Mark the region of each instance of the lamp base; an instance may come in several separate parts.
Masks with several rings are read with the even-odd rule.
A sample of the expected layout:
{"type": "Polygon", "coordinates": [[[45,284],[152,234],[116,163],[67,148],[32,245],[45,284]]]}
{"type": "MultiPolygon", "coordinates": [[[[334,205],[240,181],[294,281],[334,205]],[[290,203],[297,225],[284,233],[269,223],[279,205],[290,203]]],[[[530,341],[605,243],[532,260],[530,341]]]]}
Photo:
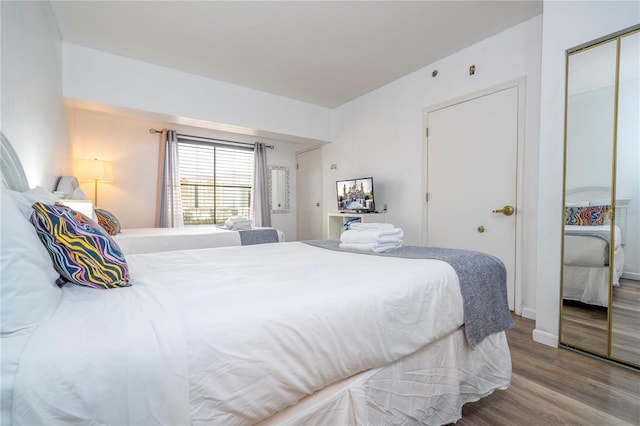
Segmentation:
{"type": "Polygon", "coordinates": [[[98,180],[96,179],[94,179],[94,206],[97,207],[98,205],[97,201],[98,197],[98,180]]]}

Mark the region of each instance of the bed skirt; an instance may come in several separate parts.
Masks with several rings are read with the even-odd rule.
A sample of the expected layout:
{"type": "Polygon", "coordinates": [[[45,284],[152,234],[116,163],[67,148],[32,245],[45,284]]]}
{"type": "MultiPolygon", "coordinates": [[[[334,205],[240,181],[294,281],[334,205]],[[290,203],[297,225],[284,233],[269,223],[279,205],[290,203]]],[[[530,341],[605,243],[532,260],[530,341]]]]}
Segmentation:
{"type": "MultiPolygon", "coordinates": [[[[566,264],[563,267],[563,299],[567,300],[578,301],[586,304],[607,307],[609,306],[609,266],[586,266],[566,264]]],[[[614,251],[615,267],[615,271],[613,275],[613,285],[618,287],[620,278],[623,272],[624,264],[624,252],[621,246],[614,251]]]]}
{"type": "Polygon", "coordinates": [[[476,401],[498,389],[504,390],[509,386],[511,374],[511,359],[505,332],[494,333],[472,349],[467,344],[463,327],[453,333],[400,360],[386,366],[365,371],[328,386],[266,420],[259,425],[295,424],[316,425],[338,424],[343,425],[404,424],[415,423],[433,425],[452,423],[461,418],[463,404],[476,401]]]}

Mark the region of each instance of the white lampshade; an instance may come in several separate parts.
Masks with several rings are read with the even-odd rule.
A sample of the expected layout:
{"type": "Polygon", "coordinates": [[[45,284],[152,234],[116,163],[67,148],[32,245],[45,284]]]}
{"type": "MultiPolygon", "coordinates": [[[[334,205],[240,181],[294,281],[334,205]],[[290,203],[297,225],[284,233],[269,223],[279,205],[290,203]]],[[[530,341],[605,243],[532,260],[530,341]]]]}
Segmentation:
{"type": "Polygon", "coordinates": [[[94,203],[97,208],[98,205],[98,182],[109,182],[113,181],[112,163],[109,161],[94,159],[78,159],[76,163],[76,174],[78,179],[83,180],[92,180],[94,183],[94,203]]]}
{"type": "Polygon", "coordinates": [[[94,159],[78,159],[76,165],[77,170],[76,174],[78,179],[87,180],[93,180],[107,182],[113,181],[112,163],[109,161],[94,159]]]}

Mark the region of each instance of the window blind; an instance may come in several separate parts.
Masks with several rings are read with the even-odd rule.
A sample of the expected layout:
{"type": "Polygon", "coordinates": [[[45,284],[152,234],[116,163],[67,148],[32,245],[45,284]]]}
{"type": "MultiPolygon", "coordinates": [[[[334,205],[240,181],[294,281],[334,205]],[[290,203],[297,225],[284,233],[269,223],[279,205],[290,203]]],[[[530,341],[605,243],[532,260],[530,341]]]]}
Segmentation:
{"type": "Polygon", "coordinates": [[[238,215],[250,217],[254,154],[252,149],[224,146],[211,143],[197,142],[178,139],[178,151],[183,210],[183,219],[185,224],[223,224],[229,217],[238,215]]]}

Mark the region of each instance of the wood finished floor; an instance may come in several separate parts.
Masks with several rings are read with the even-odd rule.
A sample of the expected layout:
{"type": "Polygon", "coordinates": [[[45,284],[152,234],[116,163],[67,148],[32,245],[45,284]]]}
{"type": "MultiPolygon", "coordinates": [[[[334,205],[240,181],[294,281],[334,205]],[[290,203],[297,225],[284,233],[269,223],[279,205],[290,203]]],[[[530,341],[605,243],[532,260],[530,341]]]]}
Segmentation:
{"type": "MultiPolygon", "coordinates": [[[[620,279],[620,285],[613,288],[612,333],[612,358],[625,360],[632,364],[640,365],[640,280],[620,279]]],[[[607,349],[607,308],[565,301],[563,309],[563,342],[602,355],[606,355],[607,349]]]]}
{"type": "Polygon", "coordinates": [[[640,281],[636,280],[620,279],[620,285],[613,288],[612,331],[612,357],[629,361],[640,366],[640,281]]]}
{"type": "Polygon", "coordinates": [[[508,339],[512,357],[513,371],[511,385],[506,391],[497,391],[478,402],[466,404],[463,408],[463,417],[455,425],[516,425],[520,426],[533,425],[640,425],[640,371],[635,370],[563,348],[554,348],[534,342],[531,337],[535,322],[514,315],[516,328],[508,331],[508,339]]]}

